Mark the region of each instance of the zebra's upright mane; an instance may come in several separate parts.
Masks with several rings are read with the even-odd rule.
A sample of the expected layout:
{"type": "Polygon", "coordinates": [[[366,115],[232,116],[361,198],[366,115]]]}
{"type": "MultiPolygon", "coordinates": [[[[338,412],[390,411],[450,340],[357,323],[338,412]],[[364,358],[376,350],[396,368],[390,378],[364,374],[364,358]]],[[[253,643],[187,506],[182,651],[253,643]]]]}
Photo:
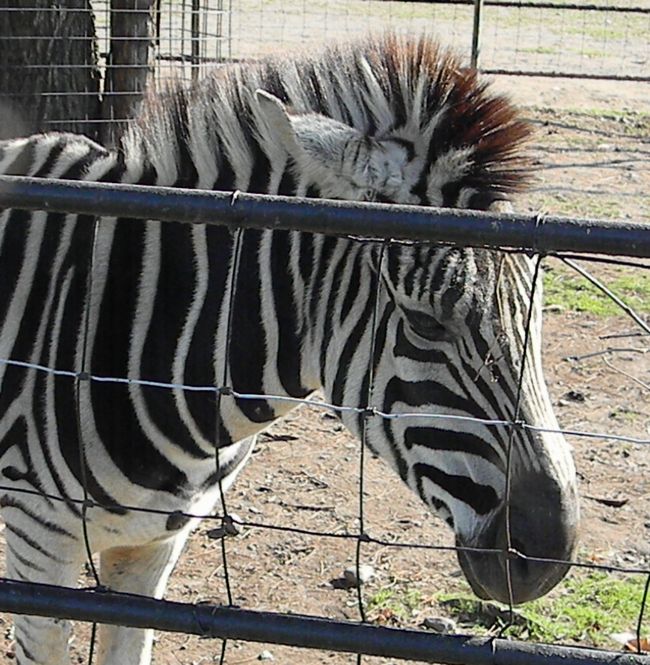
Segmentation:
{"type": "Polygon", "coordinates": [[[255,91],[261,89],[282,100],[291,114],[315,113],[338,120],[372,138],[389,138],[417,146],[426,172],[439,180],[442,187],[453,184],[456,196],[452,204],[483,208],[481,202],[506,197],[524,185],[528,166],[521,149],[531,130],[507,99],[492,93],[474,70],[462,66],[458,58],[429,39],[408,38],[389,35],[325,49],[322,53],[293,60],[270,59],[217,69],[188,88],[178,83],[147,97],[138,121],[132,125],[122,145],[125,156],[155,170],[157,184],[277,193],[295,193],[281,185],[282,168],[274,184],[269,164],[284,164],[289,158],[266,124],[255,100],[255,91]],[[460,197],[462,190],[475,196],[468,206],[468,196],[460,197]]]}

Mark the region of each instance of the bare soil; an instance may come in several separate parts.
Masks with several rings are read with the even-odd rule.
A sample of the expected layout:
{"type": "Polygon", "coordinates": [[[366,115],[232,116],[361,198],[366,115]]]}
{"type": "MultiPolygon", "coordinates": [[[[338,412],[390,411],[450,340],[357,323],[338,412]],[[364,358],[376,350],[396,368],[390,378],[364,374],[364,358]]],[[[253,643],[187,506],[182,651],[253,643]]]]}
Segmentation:
{"type": "MultiPolygon", "coordinates": [[[[509,88],[539,129],[533,148],[540,170],[530,196],[520,201],[518,208],[573,215],[648,221],[650,182],[650,124],[647,85],[589,84],[579,82],[500,79],[497,85],[509,88]]],[[[228,509],[246,522],[337,534],[352,534],[358,531],[359,446],[330,415],[302,406],[263,435],[251,462],[227,497],[228,509]]],[[[560,424],[570,430],[650,438],[650,352],[647,337],[610,337],[640,330],[627,316],[600,318],[568,311],[548,311],[545,318],[545,359],[547,375],[560,424]]],[[[357,595],[336,582],[355,561],[356,540],[308,535],[279,529],[245,527],[242,533],[225,541],[233,603],[241,607],[358,620],[357,595]]],[[[582,536],[579,561],[650,569],[650,446],[572,435],[581,488],[582,536]]],[[[458,566],[452,552],[364,544],[361,559],[374,567],[378,575],[362,589],[366,601],[383,588],[416,596],[415,609],[405,618],[370,610],[369,619],[394,625],[419,626],[426,617],[443,615],[434,594],[463,586],[458,566]]],[[[427,511],[380,460],[366,458],[363,502],[367,532],[384,541],[449,546],[454,543],[449,529],[427,511]]],[[[208,532],[219,524],[206,522],[197,530],[174,573],[167,597],[186,602],[227,602],[220,540],[210,539],[208,532]]],[[[224,662],[233,665],[256,662],[264,650],[270,651],[275,662],[290,665],[355,663],[351,655],[283,648],[272,645],[229,642],[224,662]]],[[[220,661],[221,642],[165,633],[157,637],[154,659],[156,665],[195,665],[220,661]]],[[[4,640],[0,645],[0,663],[12,663],[13,651],[9,618],[3,614],[4,640]]],[[[86,663],[87,627],[80,626],[73,645],[76,661],[86,663]]],[[[605,280],[622,269],[593,264],[590,269],[605,280]]],[[[391,660],[367,657],[362,663],[387,665],[391,660]]]]}

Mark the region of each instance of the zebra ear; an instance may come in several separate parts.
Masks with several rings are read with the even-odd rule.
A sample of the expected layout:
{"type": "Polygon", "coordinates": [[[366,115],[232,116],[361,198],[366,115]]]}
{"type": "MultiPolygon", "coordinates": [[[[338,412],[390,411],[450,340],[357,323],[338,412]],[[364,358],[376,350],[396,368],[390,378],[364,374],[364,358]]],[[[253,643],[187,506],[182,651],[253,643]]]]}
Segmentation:
{"type": "Polygon", "coordinates": [[[289,113],[284,105],[278,98],[259,88],[255,94],[261,111],[267,125],[289,154],[299,161],[307,157],[322,167],[340,169],[343,152],[351,140],[362,140],[363,136],[361,132],[341,122],[317,113],[289,113]]]}
{"type": "Polygon", "coordinates": [[[280,141],[287,152],[295,157],[300,151],[300,147],[292,123],[290,116],[281,100],[264,90],[259,89],[254,93],[265,121],[274,134],[280,141]]]}

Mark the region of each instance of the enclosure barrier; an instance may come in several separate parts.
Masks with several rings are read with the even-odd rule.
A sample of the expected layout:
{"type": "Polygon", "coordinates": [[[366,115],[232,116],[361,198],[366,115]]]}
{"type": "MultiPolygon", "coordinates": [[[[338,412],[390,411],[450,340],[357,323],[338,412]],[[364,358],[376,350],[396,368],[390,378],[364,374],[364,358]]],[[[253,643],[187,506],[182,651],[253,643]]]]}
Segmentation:
{"type": "MultiPolygon", "coordinates": [[[[361,237],[377,240],[384,238],[502,248],[546,254],[565,252],[650,257],[650,226],[645,225],[529,215],[491,214],[402,206],[295,199],[238,193],[220,193],[168,188],[82,183],[6,176],[0,178],[0,207],[75,213],[88,216],[101,215],[120,217],[127,225],[129,218],[226,225],[232,228],[287,229],[361,237]]],[[[253,611],[235,608],[229,593],[229,607],[171,602],[107,591],[99,586],[92,590],[79,590],[0,580],[0,610],[4,611],[189,633],[209,637],[276,643],[284,645],[460,665],[516,665],[581,664],[649,665],[650,656],[495,639],[437,635],[413,630],[397,629],[311,617],[253,611]]],[[[21,363],[27,367],[84,380],[125,381],[148,385],[140,379],[94,377],[83,371],[58,370],[21,363]]],[[[240,395],[223,386],[182,388],[213,391],[218,396],[230,394],[246,400],[260,396],[240,395]]],[[[648,578],[640,609],[637,636],[640,632],[650,584],[650,570],[635,570],[648,578]]],[[[324,407],[391,418],[366,406],[324,407]]],[[[363,533],[363,522],[359,534],[338,534],[358,542],[380,542],[363,533]]],[[[615,567],[568,562],[572,565],[611,570],[615,567]]],[[[87,497],[79,501],[84,509],[99,506],[87,497]]],[[[507,556],[524,556],[514,550],[508,550],[507,556]]],[[[227,525],[229,517],[224,506],[223,523],[227,525]]],[[[1,359],[6,364],[21,364],[14,360],[1,359]]],[[[650,440],[633,440],[650,446],[650,440]]],[[[647,323],[637,320],[647,333],[647,323]]],[[[267,528],[295,529],[263,525],[267,528]]]]}
{"type": "Polygon", "coordinates": [[[5,580],[0,583],[0,610],[60,618],[179,632],[214,638],[227,638],[300,647],[453,665],[548,665],[554,663],[572,665],[649,665],[650,657],[633,654],[615,654],[599,650],[455,635],[438,635],[419,631],[328,620],[323,618],[245,610],[235,608],[174,602],[129,595],[119,593],[53,587],[5,580]]]}
{"type": "Polygon", "coordinates": [[[633,75],[617,73],[596,73],[536,70],[490,67],[480,67],[480,34],[483,21],[482,13],[483,7],[506,8],[515,8],[519,10],[534,9],[541,10],[548,9],[556,11],[564,10],[582,12],[601,12],[617,14],[637,14],[646,15],[650,14],[650,7],[639,5],[619,5],[567,2],[555,2],[527,0],[408,0],[414,3],[428,3],[442,5],[473,5],[472,37],[470,55],[471,66],[479,68],[483,73],[494,75],[589,79],[594,80],[614,80],[624,82],[650,82],[650,76],[643,74],[633,75]]]}
{"type": "Polygon", "coordinates": [[[537,214],[501,214],[452,209],[435,209],[413,206],[333,201],[253,194],[214,192],[175,188],[93,183],[12,176],[0,176],[0,207],[111,216],[262,229],[299,230],[307,232],[419,241],[429,241],[498,248],[508,247],[538,253],[565,251],[650,258],[650,226],[626,222],[564,218],[537,214]]]}

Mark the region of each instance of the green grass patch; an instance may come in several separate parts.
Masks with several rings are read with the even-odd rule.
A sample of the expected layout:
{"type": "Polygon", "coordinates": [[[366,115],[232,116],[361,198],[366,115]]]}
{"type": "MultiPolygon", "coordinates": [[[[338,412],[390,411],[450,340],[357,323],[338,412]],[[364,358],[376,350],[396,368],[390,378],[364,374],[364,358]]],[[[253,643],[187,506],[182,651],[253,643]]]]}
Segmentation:
{"type": "Polygon", "coordinates": [[[535,46],[537,47],[529,47],[520,49],[521,52],[528,53],[544,55],[552,55],[557,53],[558,49],[554,47],[535,46]]]}
{"type": "Polygon", "coordinates": [[[516,608],[511,625],[508,608],[499,604],[480,601],[468,594],[439,594],[436,599],[446,612],[472,633],[492,633],[500,631],[513,638],[547,642],[573,642],[598,646],[612,646],[612,633],[635,632],[642,599],[645,581],[641,576],[631,576],[619,577],[599,571],[591,571],[587,573],[577,573],[570,577],[559,590],[547,597],[516,608]]]}
{"type": "MultiPolygon", "coordinates": [[[[558,266],[547,266],[544,275],[544,286],[545,304],[571,311],[585,312],[599,316],[615,316],[623,314],[621,308],[606,295],[578,274],[558,266]]],[[[629,270],[603,281],[610,290],[638,313],[650,313],[650,272],[629,270]]]]}
{"type": "Polygon", "coordinates": [[[393,586],[389,587],[383,587],[378,590],[369,597],[366,602],[366,606],[370,616],[374,619],[389,623],[394,621],[401,622],[408,621],[417,611],[422,603],[422,595],[416,590],[410,589],[399,586],[393,586]]]}

